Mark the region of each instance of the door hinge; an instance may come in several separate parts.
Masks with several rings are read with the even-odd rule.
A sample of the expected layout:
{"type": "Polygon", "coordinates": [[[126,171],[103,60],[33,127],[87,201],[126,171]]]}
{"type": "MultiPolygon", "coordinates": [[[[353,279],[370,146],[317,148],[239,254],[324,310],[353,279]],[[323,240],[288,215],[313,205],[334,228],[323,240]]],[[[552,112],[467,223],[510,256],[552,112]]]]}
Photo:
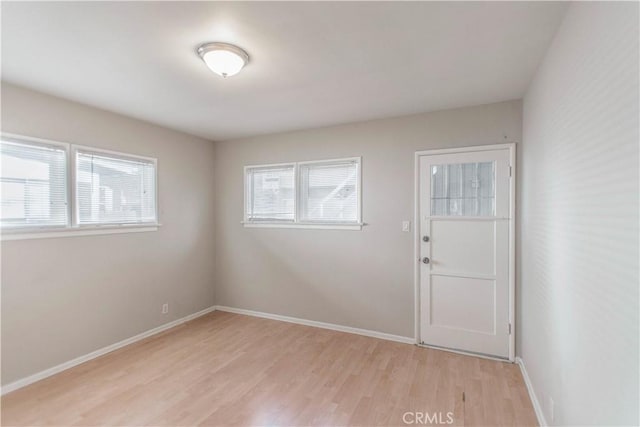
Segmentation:
{"type": "Polygon", "coordinates": [[[512,331],[512,326],[510,322],[508,326],[509,335],[511,335],[512,331]]]}
{"type": "Polygon", "coordinates": [[[512,166],[509,166],[509,177],[512,177],[512,166]]]}
{"type": "Polygon", "coordinates": [[[464,403],[466,399],[465,395],[465,392],[463,392],[462,395],[462,400],[464,403]]]}

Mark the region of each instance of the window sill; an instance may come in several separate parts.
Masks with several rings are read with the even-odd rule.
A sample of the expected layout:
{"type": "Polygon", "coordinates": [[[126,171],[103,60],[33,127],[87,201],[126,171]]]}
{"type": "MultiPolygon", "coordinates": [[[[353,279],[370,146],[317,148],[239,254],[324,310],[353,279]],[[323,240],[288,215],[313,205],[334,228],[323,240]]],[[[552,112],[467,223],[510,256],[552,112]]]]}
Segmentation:
{"type": "Polygon", "coordinates": [[[17,230],[3,231],[0,236],[2,241],[53,238],[75,237],[84,236],[114,234],[148,232],[157,231],[161,224],[129,224],[125,225],[82,226],[78,227],[58,228],[60,229],[51,228],[23,229],[17,230]]]}
{"type": "Polygon", "coordinates": [[[344,230],[353,230],[357,231],[362,229],[365,224],[363,223],[303,223],[281,222],[245,222],[247,221],[241,223],[247,228],[283,228],[306,229],[344,230]]]}

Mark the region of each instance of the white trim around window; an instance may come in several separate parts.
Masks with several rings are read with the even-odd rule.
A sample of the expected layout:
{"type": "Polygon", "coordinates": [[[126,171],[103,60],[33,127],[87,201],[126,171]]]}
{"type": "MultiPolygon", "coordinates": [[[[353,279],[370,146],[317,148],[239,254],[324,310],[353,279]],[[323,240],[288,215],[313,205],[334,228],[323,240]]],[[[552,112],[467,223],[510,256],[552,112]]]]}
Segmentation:
{"type": "Polygon", "coordinates": [[[362,164],[361,157],[343,158],[322,160],[256,165],[249,165],[244,167],[244,205],[243,209],[244,215],[242,223],[246,228],[287,228],[310,229],[341,230],[360,230],[365,225],[362,221],[362,164]],[[319,165],[340,165],[343,164],[356,164],[356,218],[350,221],[334,220],[301,220],[301,213],[303,198],[302,178],[300,171],[301,167],[319,165]],[[252,219],[249,213],[249,202],[254,195],[249,180],[249,176],[253,180],[252,171],[263,172],[271,169],[276,170],[289,167],[293,168],[293,188],[292,219],[252,219]]]}
{"type": "Polygon", "coordinates": [[[73,208],[72,213],[72,224],[80,228],[93,227],[107,227],[109,226],[123,227],[139,226],[137,227],[152,226],[157,226],[158,222],[158,188],[157,159],[155,158],[130,154],[109,150],[79,145],[72,145],[71,148],[72,165],[71,170],[72,175],[71,196],[73,208]],[[129,221],[131,222],[120,221],[110,222],[106,221],[82,223],[79,215],[80,203],[78,192],[78,187],[79,181],[76,175],[78,168],[78,154],[104,156],[105,159],[122,160],[128,162],[139,162],[148,164],[153,166],[153,184],[154,190],[153,201],[154,205],[153,220],[149,221],[129,221]]]}
{"type": "MultiPolygon", "coordinates": [[[[55,216],[49,216],[48,221],[42,219],[29,225],[19,224],[12,226],[5,227],[5,231],[22,231],[26,229],[39,229],[54,230],[63,229],[69,226],[70,216],[69,193],[69,152],[70,144],[66,143],[38,138],[26,137],[18,135],[2,133],[1,140],[9,145],[20,146],[25,147],[27,151],[32,148],[50,150],[56,150],[63,154],[61,159],[64,160],[64,169],[61,174],[54,175],[58,180],[62,179],[64,181],[56,183],[60,186],[52,192],[52,176],[49,176],[50,189],[47,195],[51,201],[52,194],[57,195],[58,199],[61,195],[63,200],[58,200],[58,203],[62,202],[64,208],[58,210],[64,213],[65,218],[57,218],[65,220],[57,223],[55,216]]],[[[34,181],[33,176],[28,176],[22,168],[26,165],[13,165],[12,171],[8,174],[22,175],[20,181],[24,184],[22,191],[26,191],[25,186],[34,181]]],[[[0,177],[3,182],[3,186],[1,191],[6,191],[5,180],[9,181],[13,181],[15,177],[0,177]]],[[[33,160],[23,156],[25,153],[20,156],[14,157],[14,159],[33,160]]],[[[3,169],[11,165],[4,164],[2,168],[3,169]]],[[[49,164],[48,169],[50,174],[51,163],[49,164]]],[[[50,206],[55,205],[52,202],[50,206]]]]}
{"type": "Polygon", "coordinates": [[[64,149],[66,156],[66,179],[67,221],[66,225],[54,226],[19,226],[2,229],[0,233],[1,240],[15,240],[82,236],[108,234],[133,233],[155,231],[161,226],[159,222],[158,181],[157,159],[150,157],[136,155],[86,146],[2,132],[1,136],[4,141],[36,146],[50,146],[64,149]],[[100,154],[116,159],[131,160],[141,160],[153,165],[155,221],[146,222],[133,222],[79,224],[78,217],[78,203],[76,199],[76,167],[77,169],[76,158],[78,151],[100,154]]]}

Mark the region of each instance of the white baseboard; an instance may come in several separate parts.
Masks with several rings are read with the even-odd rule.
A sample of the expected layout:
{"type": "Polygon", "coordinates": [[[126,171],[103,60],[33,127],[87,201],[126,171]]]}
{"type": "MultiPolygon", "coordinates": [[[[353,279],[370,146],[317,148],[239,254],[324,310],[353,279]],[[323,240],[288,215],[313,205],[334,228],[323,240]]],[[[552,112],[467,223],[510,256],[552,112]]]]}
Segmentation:
{"type": "Polygon", "coordinates": [[[146,331],[134,336],[79,357],[13,382],[1,387],[1,395],[3,395],[21,388],[83,363],[101,356],[123,347],[154,335],[206,314],[215,310],[215,305],[203,310],[146,331]]]}
{"type": "Polygon", "coordinates": [[[489,360],[505,363],[513,363],[515,362],[505,358],[503,358],[486,354],[473,352],[432,345],[428,344],[416,344],[420,347],[433,349],[441,351],[479,358],[489,360]]]}
{"type": "Polygon", "coordinates": [[[256,311],[223,306],[215,306],[216,310],[275,320],[292,323],[332,330],[336,331],[349,333],[398,342],[408,344],[416,344],[415,338],[396,335],[375,331],[316,321],[286,316],[256,311]]]}
{"type": "Polygon", "coordinates": [[[544,427],[548,426],[542,408],[533,388],[531,381],[525,367],[524,362],[520,357],[516,357],[516,362],[519,366],[531,400],[540,426],[544,427]]]}

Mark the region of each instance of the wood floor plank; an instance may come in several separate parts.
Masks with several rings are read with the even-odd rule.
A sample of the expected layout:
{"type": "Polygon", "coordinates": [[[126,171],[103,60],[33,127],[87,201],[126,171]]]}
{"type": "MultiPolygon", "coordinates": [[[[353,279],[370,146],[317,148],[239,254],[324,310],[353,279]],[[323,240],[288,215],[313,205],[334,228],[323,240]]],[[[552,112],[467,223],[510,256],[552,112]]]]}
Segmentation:
{"type": "Polygon", "coordinates": [[[125,426],[244,425],[401,426],[408,420],[413,424],[431,425],[449,421],[446,413],[452,413],[453,425],[536,425],[536,418],[522,378],[516,365],[316,328],[222,312],[215,312],[78,366],[2,397],[2,426],[93,426],[104,425],[125,426]]]}

